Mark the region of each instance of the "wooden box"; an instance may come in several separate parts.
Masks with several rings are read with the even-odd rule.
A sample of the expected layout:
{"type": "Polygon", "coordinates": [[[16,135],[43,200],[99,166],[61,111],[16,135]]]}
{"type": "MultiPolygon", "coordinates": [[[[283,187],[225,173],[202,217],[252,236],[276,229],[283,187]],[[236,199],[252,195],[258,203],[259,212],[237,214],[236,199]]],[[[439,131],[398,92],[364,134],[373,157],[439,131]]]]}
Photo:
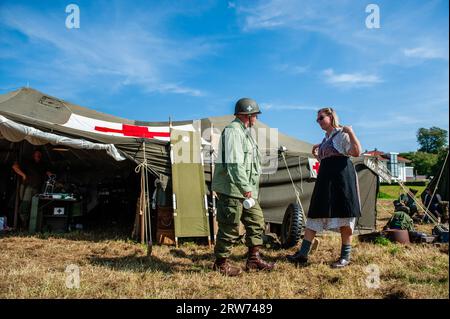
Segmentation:
{"type": "Polygon", "coordinates": [[[163,245],[175,245],[175,236],[174,229],[169,230],[163,229],[159,229],[158,227],[156,234],[156,236],[158,244],[163,245]]]}

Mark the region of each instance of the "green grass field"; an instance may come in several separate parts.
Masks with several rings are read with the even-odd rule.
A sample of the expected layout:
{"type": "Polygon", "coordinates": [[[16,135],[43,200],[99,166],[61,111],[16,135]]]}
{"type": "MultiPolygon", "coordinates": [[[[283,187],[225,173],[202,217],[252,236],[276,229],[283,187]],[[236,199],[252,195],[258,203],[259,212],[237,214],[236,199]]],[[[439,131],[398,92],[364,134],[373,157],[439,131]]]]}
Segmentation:
{"type": "MultiPolygon", "coordinates": [[[[385,199],[397,199],[404,191],[400,185],[396,184],[391,184],[393,185],[381,185],[380,188],[378,198],[385,199]]],[[[420,198],[421,193],[425,190],[426,186],[406,186],[409,188],[414,189],[419,191],[416,195],[417,198],[420,198]]]]}
{"type": "MultiPolygon", "coordinates": [[[[310,258],[312,264],[305,268],[297,268],[286,261],[285,256],[294,252],[295,248],[287,250],[264,250],[265,258],[276,262],[276,269],[270,273],[245,273],[239,278],[229,278],[221,275],[211,269],[214,258],[212,248],[187,242],[176,248],[172,246],[154,246],[153,257],[147,258],[146,247],[122,237],[106,236],[99,234],[81,232],[58,235],[41,235],[11,234],[0,238],[1,255],[0,262],[0,298],[216,298],[415,298],[419,299],[434,298],[449,298],[449,244],[412,244],[407,246],[379,240],[375,243],[360,242],[355,237],[352,262],[348,268],[338,270],[329,268],[339,255],[340,243],[339,235],[321,235],[319,248],[310,258]],[[70,264],[79,268],[80,287],[72,285],[70,264]],[[379,279],[379,286],[373,287],[366,285],[375,274],[379,279]]],[[[377,229],[381,229],[386,223],[392,212],[391,200],[379,200],[377,229]]],[[[244,267],[246,248],[240,245],[234,248],[232,262],[244,267]]],[[[418,225],[418,231],[430,233],[432,225],[418,225]]]]}

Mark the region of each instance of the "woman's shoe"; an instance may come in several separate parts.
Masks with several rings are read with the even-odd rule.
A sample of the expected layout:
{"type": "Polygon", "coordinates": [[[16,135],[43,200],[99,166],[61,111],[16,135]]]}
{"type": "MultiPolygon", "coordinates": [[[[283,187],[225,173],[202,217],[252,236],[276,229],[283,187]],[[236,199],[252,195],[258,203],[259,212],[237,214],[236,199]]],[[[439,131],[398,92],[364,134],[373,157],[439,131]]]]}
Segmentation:
{"type": "Polygon", "coordinates": [[[331,266],[333,268],[343,268],[349,265],[350,263],[350,261],[342,258],[341,257],[338,261],[334,262],[331,266]]]}
{"type": "Polygon", "coordinates": [[[309,265],[308,260],[308,258],[302,255],[298,252],[292,255],[287,255],[287,257],[286,257],[289,262],[293,263],[297,266],[305,266],[309,265]]]}

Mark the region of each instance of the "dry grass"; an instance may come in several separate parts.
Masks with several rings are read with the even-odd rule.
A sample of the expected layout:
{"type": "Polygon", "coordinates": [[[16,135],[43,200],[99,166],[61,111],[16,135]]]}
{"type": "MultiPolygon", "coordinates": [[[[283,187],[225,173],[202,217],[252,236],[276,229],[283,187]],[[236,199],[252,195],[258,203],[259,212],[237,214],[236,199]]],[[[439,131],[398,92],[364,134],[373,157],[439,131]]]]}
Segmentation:
{"type": "MultiPolygon", "coordinates": [[[[277,261],[277,269],[271,273],[246,273],[239,278],[227,278],[211,270],[213,252],[208,247],[185,242],[179,249],[166,246],[155,246],[152,259],[147,259],[145,247],[133,242],[118,239],[113,240],[87,234],[69,234],[63,237],[13,236],[0,238],[0,298],[449,298],[449,272],[448,245],[414,245],[404,246],[393,244],[385,246],[355,241],[352,266],[339,270],[331,269],[328,265],[338,257],[340,241],[338,236],[324,235],[321,239],[320,249],[311,257],[312,266],[298,269],[285,261],[284,256],[294,250],[268,250],[264,252],[267,259],[277,261]],[[65,284],[66,278],[65,268],[72,263],[80,267],[80,289],[68,289],[65,284]],[[368,275],[365,268],[371,264],[378,265],[380,272],[380,288],[367,288],[365,281],[368,275]]],[[[245,247],[239,246],[234,249],[234,262],[241,265],[245,263],[245,247]]],[[[381,228],[388,219],[388,213],[380,209],[379,224],[381,228]]],[[[388,210],[390,201],[379,201],[388,210]]],[[[431,226],[425,225],[423,231],[431,226]]]]}

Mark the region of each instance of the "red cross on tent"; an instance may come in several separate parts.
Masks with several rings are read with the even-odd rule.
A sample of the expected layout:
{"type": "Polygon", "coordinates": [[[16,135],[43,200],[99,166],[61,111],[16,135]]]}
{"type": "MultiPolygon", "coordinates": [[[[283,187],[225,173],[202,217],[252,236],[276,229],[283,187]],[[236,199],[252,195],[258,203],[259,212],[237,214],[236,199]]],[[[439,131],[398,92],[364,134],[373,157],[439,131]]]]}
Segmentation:
{"type": "Polygon", "coordinates": [[[313,168],[312,166],[313,170],[317,173],[315,174],[318,174],[320,166],[320,162],[317,161],[313,166],[313,168]]]}
{"type": "Polygon", "coordinates": [[[109,128],[105,127],[95,126],[95,130],[98,131],[102,132],[121,133],[125,136],[138,137],[148,138],[163,137],[170,137],[170,133],[168,132],[151,132],[148,127],[140,126],[136,126],[132,125],[122,124],[122,129],[117,129],[109,128]]]}
{"type": "Polygon", "coordinates": [[[314,158],[308,158],[310,174],[311,179],[312,178],[317,178],[318,173],[320,168],[320,164],[318,160],[314,158]]]}

